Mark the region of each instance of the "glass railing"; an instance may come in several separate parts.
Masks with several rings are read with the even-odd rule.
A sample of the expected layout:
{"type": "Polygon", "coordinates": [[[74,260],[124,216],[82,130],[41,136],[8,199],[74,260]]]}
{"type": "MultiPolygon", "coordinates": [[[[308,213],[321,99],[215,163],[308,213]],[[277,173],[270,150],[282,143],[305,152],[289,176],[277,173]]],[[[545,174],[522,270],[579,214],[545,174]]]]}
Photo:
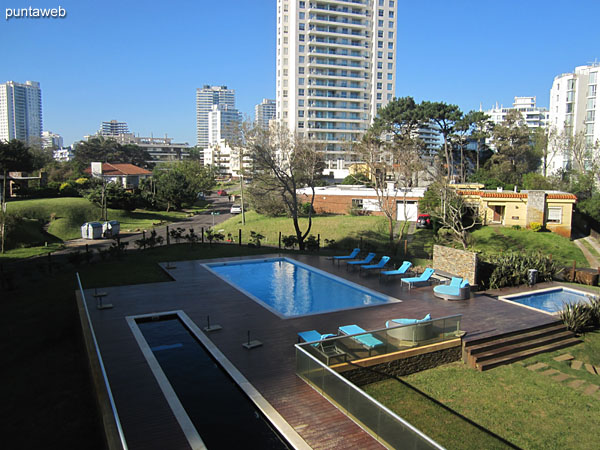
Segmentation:
{"type": "Polygon", "coordinates": [[[360,425],[376,439],[385,446],[389,448],[434,449],[444,449],[441,446],[402,418],[371,397],[356,386],[315,358],[307,349],[310,345],[302,345],[296,344],[296,371],[298,375],[315,389],[338,407],[345,414],[360,425]]]}
{"type": "Polygon", "coordinates": [[[444,341],[455,339],[461,335],[460,324],[462,315],[455,315],[411,324],[402,325],[389,322],[392,326],[382,329],[366,331],[362,333],[350,335],[343,335],[316,342],[300,344],[304,350],[320,361],[329,366],[375,356],[388,354],[444,341]]]}

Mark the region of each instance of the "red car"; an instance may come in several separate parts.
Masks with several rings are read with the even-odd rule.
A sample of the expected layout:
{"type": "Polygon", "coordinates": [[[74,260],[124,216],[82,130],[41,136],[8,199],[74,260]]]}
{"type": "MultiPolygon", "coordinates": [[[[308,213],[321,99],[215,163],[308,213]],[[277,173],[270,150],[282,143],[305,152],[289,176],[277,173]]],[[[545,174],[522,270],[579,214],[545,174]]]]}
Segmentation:
{"type": "Polygon", "coordinates": [[[217,194],[220,196],[226,196],[228,195],[226,191],[222,189],[221,189],[217,191],[217,194]]]}
{"type": "Polygon", "coordinates": [[[432,223],[430,214],[419,214],[417,220],[416,227],[419,228],[430,228],[432,227],[432,223]]]}

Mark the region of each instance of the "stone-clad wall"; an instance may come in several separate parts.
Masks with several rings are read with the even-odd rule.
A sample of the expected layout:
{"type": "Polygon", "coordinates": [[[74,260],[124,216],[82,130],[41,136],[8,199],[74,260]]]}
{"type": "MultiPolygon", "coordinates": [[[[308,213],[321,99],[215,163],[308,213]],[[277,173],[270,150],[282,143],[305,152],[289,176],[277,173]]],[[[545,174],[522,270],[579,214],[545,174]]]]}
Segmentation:
{"type": "Polygon", "coordinates": [[[456,346],[450,348],[400,359],[363,368],[363,367],[341,373],[341,375],[357,386],[362,386],[387,379],[391,377],[400,377],[446,364],[461,360],[461,346],[456,346]]]}
{"type": "Polygon", "coordinates": [[[445,272],[467,279],[472,286],[477,284],[479,281],[477,274],[478,256],[476,253],[439,245],[434,245],[433,254],[433,269],[445,272]]]}
{"type": "Polygon", "coordinates": [[[526,225],[529,227],[532,222],[539,223],[543,225],[545,224],[544,215],[546,204],[546,195],[545,191],[532,191],[534,190],[528,192],[527,212],[526,225]]]}

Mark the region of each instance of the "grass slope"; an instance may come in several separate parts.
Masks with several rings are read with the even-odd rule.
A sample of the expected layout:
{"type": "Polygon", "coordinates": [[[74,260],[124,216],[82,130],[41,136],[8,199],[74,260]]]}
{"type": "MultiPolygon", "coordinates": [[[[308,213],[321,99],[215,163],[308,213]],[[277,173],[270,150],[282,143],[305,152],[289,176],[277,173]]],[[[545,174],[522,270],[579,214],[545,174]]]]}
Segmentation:
{"type": "MultiPolygon", "coordinates": [[[[7,203],[7,210],[9,214],[18,214],[25,218],[38,220],[40,224],[50,222],[48,233],[61,241],[77,238],[81,236],[80,226],[86,222],[100,220],[100,208],[83,198],[53,198],[51,199],[42,199],[15,201],[7,203]]],[[[108,219],[121,222],[121,231],[146,229],[162,222],[173,222],[184,219],[187,213],[178,211],[170,212],[163,212],[139,210],[131,211],[108,209],[108,219]]],[[[34,240],[19,240],[17,244],[28,244],[38,242],[34,240]]]]}
{"type": "MultiPolygon", "coordinates": [[[[579,360],[600,364],[600,333],[591,333],[585,336],[585,343],[565,350],[539,355],[522,362],[483,372],[468,369],[461,361],[404,377],[402,380],[463,416],[521,448],[534,449],[596,449],[598,444],[594,433],[589,432],[600,428],[600,399],[585,395],[581,391],[568,387],[568,381],[561,383],[525,368],[529,365],[541,361],[560,371],[593,384],[598,384],[597,376],[570,369],[567,363],[554,361],[552,357],[569,352],[579,360]]],[[[444,446],[451,449],[503,448],[502,442],[485,435],[478,429],[423,396],[413,395],[410,389],[397,380],[393,379],[367,386],[365,390],[444,446]]]]}
{"type": "MultiPolygon", "coordinates": [[[[357,216],[334,215],[330,216],[320,216],[314,217],[310,233],[316,237],[320,233],[321,245],[325,245],[325,239],[334,240],[346,247],[356,246],[362,236],[364,242],[368,240],[378,247],[382,247],[388,244],[388,227],[386,218],[375,216],[357,216]]],[[[266,217],[251,211],[246,213],[246,225],[242,225],[242,215],[235,216],[215,227],[226,235],[230,233],[237,239],[239,229],[242,229],[242,242],[247,242],[252,230],[266,237],[262,242],[267,245],[278,246],[279,231],[284,235],[295,234],[292,219],[287,217],[266,217]]],[[[305,230],[308,222],[307,218],[300,218],[301,229],[305,230]]]]}
{"type": "Polygon", "coordinates": [[[508,251],[514,251],[518,252],[527,251],[539,251],[546,255],[552,255],[553,259],[559,263],[565,265],[571,265],[574,259],[579,266],[587,266],[587,260],[579,248],[570,240],[557,234],[549,232],[535,232],[525,229],[517,230],[510,228],[491,226],[485,226],[471,233],[474,239],[472,249],[488,255],[508,251]]]}

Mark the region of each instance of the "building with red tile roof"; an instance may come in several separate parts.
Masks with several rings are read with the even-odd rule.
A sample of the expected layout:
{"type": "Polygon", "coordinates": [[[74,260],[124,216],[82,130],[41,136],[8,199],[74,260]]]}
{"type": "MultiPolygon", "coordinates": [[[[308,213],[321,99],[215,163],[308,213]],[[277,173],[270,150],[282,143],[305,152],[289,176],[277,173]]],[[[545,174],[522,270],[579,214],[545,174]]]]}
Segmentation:
{"type": "Polygon", "coordinates": [[[126,163],[110,163],[92,162],[90,168],[86,169],[86,173],[90,174],[94,177],[98,178],[102,178],[108,182],[114,182],[120,184],[126,189],[133,189],[138,187],[141,180],[152,177],[152,172],[134,165],[126,163]]]}

